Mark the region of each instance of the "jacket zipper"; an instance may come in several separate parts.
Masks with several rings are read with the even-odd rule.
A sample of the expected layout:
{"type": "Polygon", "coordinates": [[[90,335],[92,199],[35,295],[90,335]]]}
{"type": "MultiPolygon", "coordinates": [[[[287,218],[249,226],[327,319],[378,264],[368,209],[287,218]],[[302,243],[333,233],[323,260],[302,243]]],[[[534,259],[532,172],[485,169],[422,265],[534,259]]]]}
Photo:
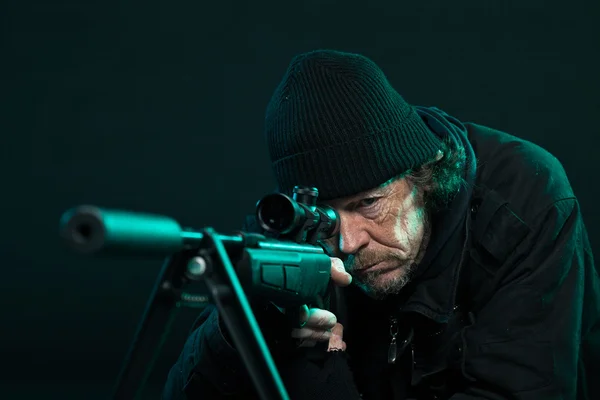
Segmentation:
{"type": "Polygon", "coordinates": [[[398,328],[398,322],[397,318],[392,316],[390,319],[390,334],[391,338],[388,350],[388,364],[395,364],[397,357],[397,337],[399,329],[398,328]]]}

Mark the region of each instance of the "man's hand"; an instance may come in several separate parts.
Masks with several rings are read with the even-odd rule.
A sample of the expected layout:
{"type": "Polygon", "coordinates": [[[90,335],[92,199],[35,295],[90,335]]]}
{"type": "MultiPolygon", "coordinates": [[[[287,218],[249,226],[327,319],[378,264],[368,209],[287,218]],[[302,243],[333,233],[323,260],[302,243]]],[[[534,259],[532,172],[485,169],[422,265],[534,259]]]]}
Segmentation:
{"type": "MultiPolygon", "coordinates": [[[[300,324],[303,328],[293,329],[291,334],[293,338],[301,339],[300,347],[312,347],[318,342],[329,341],[328,351],[339,350],[345,350],[347,345],[343,341],[343,326],[337,322],[336,316],[329,311],[316,308],[309,309],[305,304],[300,311],[300,324]]],[[[331,257],[331,279],[337,286],[342,287],[348,286],[352,280],[351,275],[346,272],[342,261],[338,258],[331,257]]]]}

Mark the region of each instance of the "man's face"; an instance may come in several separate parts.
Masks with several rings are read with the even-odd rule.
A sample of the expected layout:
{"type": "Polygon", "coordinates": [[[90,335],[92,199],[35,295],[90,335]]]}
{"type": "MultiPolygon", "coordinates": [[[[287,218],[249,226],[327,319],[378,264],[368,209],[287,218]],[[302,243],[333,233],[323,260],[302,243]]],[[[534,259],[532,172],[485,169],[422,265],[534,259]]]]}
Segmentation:
{"type": "Polygon", "coordinates": [[[428,242],[430,229],[422,200],[423,196],[412,183],[403,178],[394,181],[388,185],[353,196],[328,201],[327,204],[336,209],[340,216],[341,222],[339,237],[330,239],[324,243],[331,255],[342,259],[347,271],[353,275],[353,281],[369,296],[380,299],[387,295],[397,293],[407,284],[414,269],[421,260],[428,242]]]}

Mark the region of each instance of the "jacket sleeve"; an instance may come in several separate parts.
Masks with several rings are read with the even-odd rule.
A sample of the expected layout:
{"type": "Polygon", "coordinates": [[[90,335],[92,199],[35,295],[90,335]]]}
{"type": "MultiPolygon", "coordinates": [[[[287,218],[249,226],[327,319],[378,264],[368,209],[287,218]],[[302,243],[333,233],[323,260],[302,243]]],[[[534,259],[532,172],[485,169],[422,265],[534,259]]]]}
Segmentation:
{"type": "MultiPolygon", "coordinates": [[[[211,399],[218,400],[257,399],[256,391],[237,352],[227,341],[220,328],[218,312],[215,306],[208,306],[197,320],[176,363],[171,369],[163,391],[163,400],[182,400],[211,399]]],[[[297,400],[310,400],[324,398],[331,400],[352,400],[360,398],[351,373],[345,353],[326,353],[317,360],[309,356],[306,349],[289,350],[287,345],[274,349],[271,342],[271,351],[283,382],[290,398],[297,400]]],[[[267,318],[263,332],[275,331],[279,322],[276,318],[267,318]]],[[[320,350],[315,349],[313,354],[320,350]]]]}
{"type": "MultiPolygon", "coordinates": [[[[587,378],[592,381],[592,372],[585,369],[580,352],[581,343],[589,339],[595,329],[598,334],[598,312],[600,308],[598,297],[599,282],[577,200],[571,198],[558,201],[534,220],[531,232],[493,277],[493,295],[477,314],[475,323],[462,331],[462,373],[468,382],[463,392],[452,396],[452,400],[481,399],[588,399],[593,398],[581,384],[587,378]]],[[[598,365],[598,353],[587,356],[598,365]]]]}
{"type": "Polygon", "coordinates": [[[217,308],[211,305],[204,310],[196,321],[181,353],[179,358],[170,371],[162,395],[163,400],[223,399],[234,399],[247,388],[247,380],[244,367],[236,351],[229,345],[220,331],[217,308]]]}

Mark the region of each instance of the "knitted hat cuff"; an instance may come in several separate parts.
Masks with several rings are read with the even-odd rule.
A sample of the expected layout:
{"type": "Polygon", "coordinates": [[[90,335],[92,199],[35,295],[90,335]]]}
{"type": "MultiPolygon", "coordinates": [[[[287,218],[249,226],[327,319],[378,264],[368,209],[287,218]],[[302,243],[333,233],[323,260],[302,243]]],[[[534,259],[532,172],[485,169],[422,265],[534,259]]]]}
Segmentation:
{"type": "Polygon", "coordinates": [[[313,186],[319,188],[319,200],[325,200],[352,195],[374,188],[397,176],[434,158],[441,147],[441,140],[433,134],[413,109],[407,120],[384,133],[367,134],[332,146],[318,148],[281,159],[273,163],[273,167],[279,187],[279,192],[291,194],[293,187],[297,185],[313,186]]]}

